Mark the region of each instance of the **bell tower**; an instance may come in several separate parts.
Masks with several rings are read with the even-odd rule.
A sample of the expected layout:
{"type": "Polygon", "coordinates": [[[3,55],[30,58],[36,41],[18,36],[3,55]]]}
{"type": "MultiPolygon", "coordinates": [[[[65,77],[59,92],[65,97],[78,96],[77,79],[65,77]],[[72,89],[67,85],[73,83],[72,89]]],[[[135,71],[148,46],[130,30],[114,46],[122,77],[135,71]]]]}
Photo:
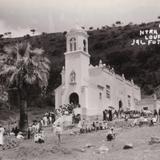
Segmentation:
{"type": "Polygon", "coordinates": [[[88,53],[88,35],[82,28],[78,27],[72,29],[67,33],[66,37],[67,41],[66,41],[67,43],[66,44],[67,52],[82,51],[86,53],[88,53]]]}
{"type": "Polygon", "coordinates": [[[90,56],[88,52],[88,35],[86,31],[80,27],[78,27],[71,29],[66,35],[66,52],[64,53],[65,57],[65,84],[66,84],[70,85],[73,81],[75,85],[82,85],[84,79],[88,79],[88,69],[90,62],[90,56]]]}

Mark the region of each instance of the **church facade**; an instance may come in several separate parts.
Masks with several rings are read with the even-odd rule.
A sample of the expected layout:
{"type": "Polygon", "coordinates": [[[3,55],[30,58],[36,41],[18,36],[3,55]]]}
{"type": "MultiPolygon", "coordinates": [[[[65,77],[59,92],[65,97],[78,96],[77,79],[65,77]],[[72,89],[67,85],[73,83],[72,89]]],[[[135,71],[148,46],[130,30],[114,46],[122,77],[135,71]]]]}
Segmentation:
{"type": "Polygon", "coordinates": [[[124,75],[121,76],[115,73],[113,68],[107,66],[100,61],[98,66],[94,66],[90,64],[90,55],[88,51],[88,35],[82,28],[76,27],[78,28],[71,29],[66,35],[66,52],[64,53],[65,57],[65,65],[62,69],[61,74],[61,85],[55,89],[55,106],[57,109],[60,105],[72,103],[75,104],[79,104],[81,112],[82,117],[98,116],[102,117],[103,111],[110,106],[114,107],[116,110],[121,109],[125,110],[129,109],[132,110],[136,108],[136,102],[141,100],[141,92],[139,87],[134,84],[133,80],[130,81],[126,80],[124,75]]]}

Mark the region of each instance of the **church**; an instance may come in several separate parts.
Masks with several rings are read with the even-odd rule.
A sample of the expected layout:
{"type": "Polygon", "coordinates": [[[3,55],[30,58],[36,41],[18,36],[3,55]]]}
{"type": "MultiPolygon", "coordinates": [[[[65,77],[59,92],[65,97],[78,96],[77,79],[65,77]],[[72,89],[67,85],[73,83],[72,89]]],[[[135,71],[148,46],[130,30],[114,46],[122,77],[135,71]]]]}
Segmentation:
{"type": "Polygon", "coordinates": [[[99,61],[99,65],[93,66],[90,62],[90,55],[88,49],[88,36],[87,32],[83,29],[79,27],[75,27],[69,31],[66,35],[66,52],[64,53],[65,59],[65,65],[62,69],[61,74],[61,85],[55,89],[55,107],[57,108],[62,105],[67,104],[74,104],[79,106],[82,119],[89,117],[102,117],[103,111],[107,108],[112,107],[117,110],[119,109],[128,110],[132,110],[136,109],[136,103],[141,100],[141,92],[140,87],[134,84],[133,80],[130,81],[125,78],[124,74],[120,75],[116,74],[112,68],[103,64],[101,60],[99,61]]]}

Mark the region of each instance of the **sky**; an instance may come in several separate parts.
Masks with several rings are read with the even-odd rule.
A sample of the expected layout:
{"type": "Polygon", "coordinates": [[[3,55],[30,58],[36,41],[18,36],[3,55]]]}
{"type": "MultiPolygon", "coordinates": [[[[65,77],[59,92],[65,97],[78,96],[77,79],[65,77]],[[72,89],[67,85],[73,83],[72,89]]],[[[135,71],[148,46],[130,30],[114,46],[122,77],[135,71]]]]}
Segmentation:
{"type": "Polygon", "coordinates": [[[51,33],[56,32],[61,32],[66,31],[75,26],[75,25],[84,26],[87,28],[91,27],[97,28],[106,25],[111,25],[117,21],[123,22],[123,24],[127,24],[131,22],[136,23],[148,22],[157,20],[157,17],[160,16],[160,0],[0,0],[0,34],[7,32],[12,32],[12,37],[19,36],[23,36],[27,34],[31,34],[30,30],[35,28],[36,34],[40,34],[43,32],[51,33]]]}

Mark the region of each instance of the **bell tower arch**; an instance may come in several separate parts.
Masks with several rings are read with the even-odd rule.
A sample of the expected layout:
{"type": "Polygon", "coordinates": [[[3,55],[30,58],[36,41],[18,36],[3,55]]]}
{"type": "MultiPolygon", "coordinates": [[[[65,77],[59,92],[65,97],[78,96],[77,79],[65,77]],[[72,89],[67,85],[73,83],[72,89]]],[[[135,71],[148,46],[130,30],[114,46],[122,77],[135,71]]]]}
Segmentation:
{"type": "Polygon", "coordinates": [[[81,27],[77,27],[72,29],[66,34],[66,40],[67,38],[66,44],[67,52],[82,51],[86,53],[88,53],[88,35],[81,27]]]}

